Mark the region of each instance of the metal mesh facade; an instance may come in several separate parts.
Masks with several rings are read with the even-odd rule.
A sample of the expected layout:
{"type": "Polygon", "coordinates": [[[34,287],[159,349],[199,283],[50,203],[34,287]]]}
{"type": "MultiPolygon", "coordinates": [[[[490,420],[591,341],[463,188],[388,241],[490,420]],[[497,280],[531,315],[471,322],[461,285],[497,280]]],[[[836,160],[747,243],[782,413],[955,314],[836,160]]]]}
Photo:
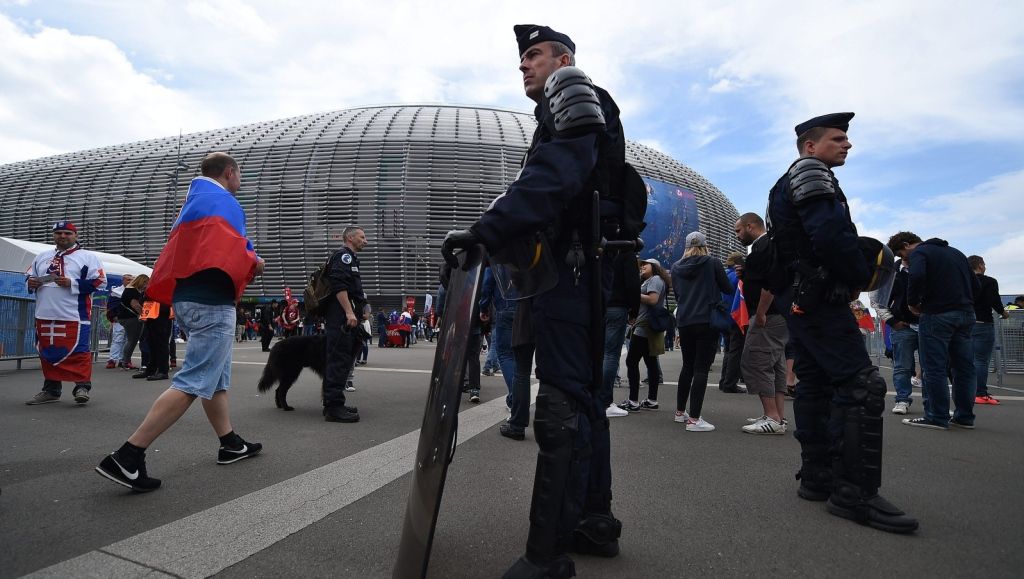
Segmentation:
{"type": "MultiPolygon", "coordinates": [[[[210,151],[227,151],[242,164],[242,188],[237,196],[248,216],[248,235],[269,267],[249,288],[245,295],[281,295],[286,285],[301,293],[306,275],[339,246],[342,227],[354,223],[365,227],[370,244],[360,255],[364,285],[369,296],[421,296],[435,289],[440,243],[447,230],[469,226],[515,177],[536,125],[532,115],[484,108],[445,106],[393,106],[359,108],[304,116],[83,151],[0,166],[0,236],[51,243],[50,223],[66,218],[77,223],[84,246],[120,254],[150,266],[156,260],[201,159],[210,151]]],[[[642,175],[684,187],[696,193],[701,228],[719,257],[738,248],[731,231],[738,211],[720,191],[700,175],[671,158],[643,145],[627,142],[627,159],[642,175]]]]}

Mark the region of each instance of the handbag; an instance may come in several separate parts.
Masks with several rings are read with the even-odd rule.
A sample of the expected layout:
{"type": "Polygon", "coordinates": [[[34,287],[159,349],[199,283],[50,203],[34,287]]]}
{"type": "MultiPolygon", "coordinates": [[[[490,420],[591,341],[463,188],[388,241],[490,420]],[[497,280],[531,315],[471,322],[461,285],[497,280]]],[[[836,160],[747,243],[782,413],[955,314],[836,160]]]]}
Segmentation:
{"type": "Polygon", "coordinates": [[[666,332],[673,325],[674,321],[672,314],[663,306],[654,306],[649,310],[648,317],[649,326],[652,331],[656,333],[666,332]]]}
{"type": "Polygon", "coordinates": [[[709,305],[711,309],[709,323],[710,327],[718,332],[724,333],[730,331],[736,324],[724,302],[717,300],[709,305]]]}

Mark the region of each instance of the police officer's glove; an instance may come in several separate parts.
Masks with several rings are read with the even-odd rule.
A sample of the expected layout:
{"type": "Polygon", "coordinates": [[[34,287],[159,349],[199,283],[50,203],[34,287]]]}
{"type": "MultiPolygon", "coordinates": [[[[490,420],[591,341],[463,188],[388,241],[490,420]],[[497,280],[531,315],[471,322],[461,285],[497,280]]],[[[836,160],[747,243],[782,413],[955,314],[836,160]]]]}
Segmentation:
{"type": "Polygon", "coordinates": [[[454,268],[459,267],[458,259],[455,255],[455,250],[461,249],[465,251],[480,243],[479,237],[472,231],[467,229],[465,230],[452,230],[447,233],[443,241],[441,249],[442,256],[448,265],[454,268]]]}

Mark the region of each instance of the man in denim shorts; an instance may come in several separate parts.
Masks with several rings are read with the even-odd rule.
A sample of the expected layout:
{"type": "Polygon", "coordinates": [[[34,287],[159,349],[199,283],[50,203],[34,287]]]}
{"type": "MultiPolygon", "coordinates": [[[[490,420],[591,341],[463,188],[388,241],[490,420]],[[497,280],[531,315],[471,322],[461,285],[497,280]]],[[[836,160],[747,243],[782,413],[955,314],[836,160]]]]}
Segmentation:
{"type": "Polygon", "coordinates": [[[121,448],[105,458],[96,469],[99,474],[136,492],[152,491],[160,486],[161,480],[147,476],[144,450],[185,413],[197,397],[201,398],[204,411],[220,442],[217,464],[230,464],[259,453],[263,445],[245,441],[233,431],[230,420],[227,391],[230,385],[231,362],[237,302],[249,281],[263,271],[264,261],[257,256],[245,234],[245,215],[234,196],[240,188],[240,169],[236,161],[226,153],[210,153],[201,164],[202,176],[194,179],[166,246],[158,259],[147,293],[148,298],[166,304],[172,303],[177,321],[188,337],[184,361],[168,389],[156,400],[142,423],[121,448]]]}

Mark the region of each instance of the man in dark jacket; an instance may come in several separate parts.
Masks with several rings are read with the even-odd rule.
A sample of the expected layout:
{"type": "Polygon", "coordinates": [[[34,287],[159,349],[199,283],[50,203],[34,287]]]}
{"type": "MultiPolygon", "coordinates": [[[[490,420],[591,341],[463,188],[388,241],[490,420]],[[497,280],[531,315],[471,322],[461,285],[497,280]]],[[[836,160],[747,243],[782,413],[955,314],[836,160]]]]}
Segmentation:
{"type": "Polygon", "coordinates": [[[893,382],[896,393],[895,403],[892,410],[892,414],[905,415],[909,413],[912,402],[912,381],[914,366],[914,355],[919,349],[919,316],[910,310],[907,303],[907,288],[909,277],[909,268],[906,262],[900,259],[897,263],[897,271],[888,300],[884,303],[874,304],[882,321],[889,326],[893,357],[893,382]]]}
{"type": "MultiPolygon", "coordinates": [[[[605,333],[602,384],[603,396],[609,398],[613,396],[614,380],[618,374],[622,349],[628,321],[637,317],[640,303],[640,283],[636,253],[621,252],[611,257],[605,257],[606,262],[610,261],[613,274],[612,290],[607,305],[605,317],[605,333]]],[[[627,411],[621,409],[613,403],[606,410],[606,416],[611,417],[628,415],[627,411]]]]}
{"type": "Polygon", "coordinates": [[[975,324],[974,295],[980,291],[980,283],[970,269],[965,256],[942,239],[934,238],[924,241],[912,232],[898,232],[887,243],[894,253],[909,263],[907,298],[908,309],[920,315],[920,354],[923,372],[923,390],[925,398],[925,417],[903,420],[903,424],[946,431],[950,425],[968,429],[974,428],[973,407],[976,387],[973,349],[971,343],[971,334],[975,324]],[[952,370],[955,413],[951,420],[949,414],[950,397],[946,380],[947,366],[952,370]]]}
{"type": "Polygon", "coordinates": [[[453,251],[484,244],[494,263],[516,264],[524,272],[532,268],[516,251],[535,244],[538,234],[547,237],[542,246],[552,257],[553,268],[541,268],[551,276],[539,276],[529,313],[535,329],[537,378],[540,382],[533,422],[539,451],[526,554],[506,573],[506,577],[571,577],[575,571],[568,549],[610,556],[617,555],[621,524],[611,513],[610,441],[605,413],[609,401],[599,400],[600,384],[593,384],[593,336],[603,329],[603,319],[593,319],[590,311],[592,275],[605,285],[611,281],[581,248],[581,241],[593,238],[592,192],[610,193],[610,183],[620,183],[625,164],[624,139],[615,101],[575,66],[575,43],[566,35],[544,26],[530,24],[514,26],[525,94],[536,103],[538,126],[519,176],[470,229],[448,232],[441,250],[449,264],[458,264],[453,251]]]}
{"type": "Polygon", "coordinates": [[[344,244],[329,260],[326,272],[331,292],[324,305],[325,331],[325,368],[323,380],[323,412],[326,421],[349,423],[360,421],[357,408],[346,406],[345,389],[354,364],[356,351],[362,348],[357,329],[366,300],[363,290],[357,252],[362,250],[368,243],[363,228],[352,226],[345,228],[342,235],[344,244]]]}
{"type": "Polygon", "coordinates": [[[793,407],[797,438],[801,443],[800,497],[812,501],[827,501],[827,512],[888,532],[909,533],[917,529],[918,523],[878,493],[882,483],[883,423],[881,416],[886,402],[887,385],[871,361],[849,304],[857,291],[868,286],[873,278],[849,212],[848,202],[833,169],[845,164],[852,145],[847,134],[854,112],[841,112],[815,117],[794,127],[800,156],[770,190],[766,222],[780,268],[785,269],[790,283],[777,289],[782,293],[795,289],[787,325],[795,358],[794,370],[800,378],[793,407]]]}
{"type": "Polygon", "coordinates": [[[1004,320],[1010,317],[1001,303],[997,280],[985,275],[986,265],[982,257],[974,255],[967,258],[969,266],[979,281],[980,291],[975,294],[974,307],[976,322],[972,330],[971,339],[974,352],[974,361],[976,380],[975,404],[999,405],[1000,401],[989,394],[987,385],[988,369],[995,340],[995,326],[992,312],[997,311],[1004,320]]]}

